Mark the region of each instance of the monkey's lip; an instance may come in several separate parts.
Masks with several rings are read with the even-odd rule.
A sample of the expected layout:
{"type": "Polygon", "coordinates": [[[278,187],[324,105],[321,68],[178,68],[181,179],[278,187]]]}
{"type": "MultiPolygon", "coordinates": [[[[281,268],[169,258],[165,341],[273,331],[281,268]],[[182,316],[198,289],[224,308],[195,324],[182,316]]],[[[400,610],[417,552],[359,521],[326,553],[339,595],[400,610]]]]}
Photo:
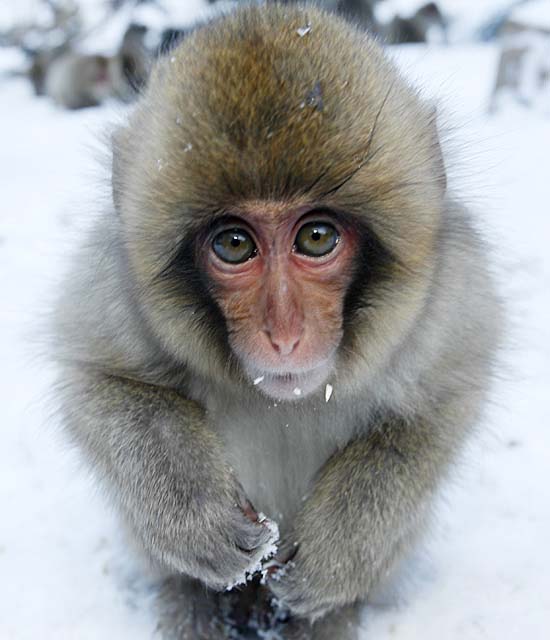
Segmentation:
{"type": "Polygon", "coordinates": [[[306,371],[294,372],[249,372],[253,385],[255,386],[266,395],[278,400],[298,400],[315,392],[326,381],[332,370],[332,362],[328,360],[306,371]]]}

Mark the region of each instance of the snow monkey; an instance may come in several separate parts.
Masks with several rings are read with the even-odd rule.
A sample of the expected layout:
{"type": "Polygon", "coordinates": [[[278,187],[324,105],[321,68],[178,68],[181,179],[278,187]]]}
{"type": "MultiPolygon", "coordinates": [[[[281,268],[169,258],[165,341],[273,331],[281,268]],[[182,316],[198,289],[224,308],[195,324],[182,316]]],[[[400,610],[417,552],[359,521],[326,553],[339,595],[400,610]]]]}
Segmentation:
{"type": "Polygon", "coordinates": [[[113,206],[99,217],[68,278],[56,314],[57,356],[60,366],[59,394],[66,428],[85,455],[132,534],[160,571],[159,624],[165,637],[214,640],[276,633],[281,639],[356,639],[358,610],[423,530],[435,495],[479,417],[489,383],[498,333],[498,306],[486,262],[487,247],[473,228],[469,213],[448,192],[432,107],[421,102],[370,36],[339,17],[314,8],[276,5],[243,7],[192,32],[171,55],[161,59],[128,122],[113,134],[113,206]]]}

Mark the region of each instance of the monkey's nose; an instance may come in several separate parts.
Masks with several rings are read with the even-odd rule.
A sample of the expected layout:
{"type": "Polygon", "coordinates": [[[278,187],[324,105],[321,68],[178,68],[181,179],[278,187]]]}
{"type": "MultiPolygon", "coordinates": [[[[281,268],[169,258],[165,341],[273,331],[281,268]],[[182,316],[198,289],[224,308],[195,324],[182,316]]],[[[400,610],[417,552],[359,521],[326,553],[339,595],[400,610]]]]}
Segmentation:
{"type": "Polygon", "coordinates": [[[301,336],[291,335],[286,336],[280,335],[275,335],[267,329],[265,332],[274,350],[281,356],[289,356],[297,349],[301,336]]]}

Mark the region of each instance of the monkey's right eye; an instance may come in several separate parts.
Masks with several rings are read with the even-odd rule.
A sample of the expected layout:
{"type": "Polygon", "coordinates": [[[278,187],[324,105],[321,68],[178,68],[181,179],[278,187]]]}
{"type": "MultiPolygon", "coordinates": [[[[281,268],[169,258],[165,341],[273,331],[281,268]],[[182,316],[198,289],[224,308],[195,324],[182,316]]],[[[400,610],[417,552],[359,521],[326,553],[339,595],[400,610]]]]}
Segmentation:
{"type": "Polygon", "coordinates": [[[217,234],[214,238],[212,243],[212,247],[217,256],[222,260],[229,263],[236,264],[245,262],[256,254],[256,247],[251,237],[244,229],[227,229],[217,234]]]}

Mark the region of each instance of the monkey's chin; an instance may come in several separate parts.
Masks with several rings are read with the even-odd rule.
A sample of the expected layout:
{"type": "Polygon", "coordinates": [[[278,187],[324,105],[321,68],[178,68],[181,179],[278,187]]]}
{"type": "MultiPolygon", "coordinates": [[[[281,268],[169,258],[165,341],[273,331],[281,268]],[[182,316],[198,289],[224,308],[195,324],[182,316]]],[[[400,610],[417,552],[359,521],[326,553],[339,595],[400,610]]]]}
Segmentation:
{"type": "Polygon", "coordinates": [[[297,372],[278,373],[270,372],[248,372],[254,386],[267,396],[276,400],[285,401],[298,401],[303,398],[312,394],[319,389],[327,380],[332,370],[332,361],[327,361],[321,365],[307,371],[297,372]]]}

